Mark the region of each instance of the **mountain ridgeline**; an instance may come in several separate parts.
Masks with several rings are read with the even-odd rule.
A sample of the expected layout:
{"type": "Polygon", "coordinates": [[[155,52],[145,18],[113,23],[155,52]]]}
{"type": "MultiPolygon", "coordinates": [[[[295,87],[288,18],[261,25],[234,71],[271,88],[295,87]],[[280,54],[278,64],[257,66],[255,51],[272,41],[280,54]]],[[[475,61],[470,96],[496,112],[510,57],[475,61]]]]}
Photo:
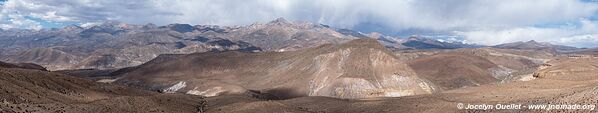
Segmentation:
{"type": "Polygon", "coordinates": [[[204,25],[172,24],[164,26],[157,26],[152,24],[142,25],[135,25],[116,22],[109,22],[89,27],[71,26],[60,29],[27,30],[15,29],[3,30],[0,34],[0,57],[2,61],[11,62],[26,62],[39,64],[51,70],[74,69],[105,69],[135,66],[146,62],[161,54],[186,54],[200,52],[214,52],[234,50],[248,52],[271,51],[288,51],[315,46],[327,43],[338,43],[358,38],[351,35],[347,35],[322,25],[303,22],[290,22],[282,19],[263,24],[259,23],[248,26],[238,27],[227,27],[204,25]]]}
{"type": "Polygon", "coordinates": [[[406,39],[378,34],[379,33],[366,34],[346,29],[332,28],[326,25],[303,22],[294,22],[280,18],[267,23],[256,23],[251,25],[230,27],[226,26],[204,25],[172,24],[161,26],[157,26],[153,24],[139,25],[128,24],[112,21],[96,25],[82,27],[74,25],[61,28],[36,30],[10,29],[0,31],[0,60],[7,62],[16,62],[35,63],[43,66],[50,70],[79,69],[113,69],[140,65],[162,54],[187,54],[200,52],[240,51],[249,52],[272,51],[293,51],[317,46],[325,44],[339,44],[353,39],[370,38],[377,39],[387,47],[395,50],[414,49],[449,49],[479,47],[456,42],[442,42],[421,37],[406,39]]]}

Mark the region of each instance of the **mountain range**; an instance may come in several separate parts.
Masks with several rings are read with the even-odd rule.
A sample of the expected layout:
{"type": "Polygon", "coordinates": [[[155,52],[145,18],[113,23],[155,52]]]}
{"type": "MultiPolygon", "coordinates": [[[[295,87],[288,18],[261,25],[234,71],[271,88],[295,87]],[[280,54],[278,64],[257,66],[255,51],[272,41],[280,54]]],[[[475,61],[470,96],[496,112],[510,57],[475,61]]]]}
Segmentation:
{"type": "Polygon", "coordinates": [[[560,45],[554,45],[549,43],[545,43],[537,42],[533,40],[529,40],[531,41],[523,42],[518,42],[508,43],[492,46],[496,48],[511,49],[518,49],[537,50],[548,50],[556,52],[562,52],[569,51],[580,50],[580,48],[573,47],[560,45]]]}
{"type": "MultiPolygon", "coordinates": [[[[453,41],[445,41],[417,36],[404,38],[375,33],[365,33],[306,22],[290,21],[281,18],[265,23],[257,23],[245,26],[228,26],[173,24],[158,26],[153,24],[139,25],[128,24],[112,21],[90,26],[70,26],[62,28],[36,30],[10,29],[0,31],[0,81],[3,85],[0,90],[0,112],[206,112],[398,112],[482,112],[478,110],[461,110],[454,107],[459,103],[514,103],[531,104],[554,103],[595,103],[598,92],[596,49],[578,48],[533,41],[508,43],[491,46],[486,46],[453,41]]],[[[538,112],[534,110],[517,110],[513,112],[538,112]]]]}
{"type": "Polygon", "coordinates": [[[27,30],[19,29],[0,30],[0,60],[7,62],[26,62],[39,64],[50,70],[79,69],[110,69],[136,66],[148,61],[162,54],[187,54],[199,52],[213,52],[235,50],[248,52],[271,51],[292,51],[327,44],[337,44],[354,39],[371,38],[377,39],[389,48],[398,49],[447,49],[480,47],[461,43],[444,42],[420,37],[413,37],[406,39],[378,34],[366,34],[346,29],[332,28],[326,25],[303,22],[295,22],[287,21],[283,17],[267,23],[257,23],[246,26],[237,26],[231,27],[225,26],[205,25],[171,24],[163,26],[157,26],[153,24],[139,25],[128,24],[112,21],[107,22],[97,25],[83,27],[74,25],[58,29],[27,30]]]}

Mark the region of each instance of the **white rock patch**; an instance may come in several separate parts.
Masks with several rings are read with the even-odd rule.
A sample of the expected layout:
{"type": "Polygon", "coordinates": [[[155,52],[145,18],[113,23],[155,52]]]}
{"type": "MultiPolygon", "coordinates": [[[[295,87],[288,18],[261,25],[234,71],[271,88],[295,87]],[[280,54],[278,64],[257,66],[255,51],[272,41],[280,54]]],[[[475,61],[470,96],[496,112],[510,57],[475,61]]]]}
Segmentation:
{"type": "Polygon", "coordinates": [[[423,81],[421,81],[418,85],[424,90],[429,93],[433,93],[433,92],[435,89],[429,85],[429,84],[423,81]]]}
{"type": "Polygon", "coordinates": [[[186,82],[182,81],[181,81],[176,84],[166,89],[163,89],[163,92],[166,93],[173,93],[185,87],[186,87],[186,82]]]}
{"type": "Polygon", "coordinates": [[[193,90],[188,90],[190,91],[186,92],[186,94],[197,95],[205,96],[207,97],[218,96],[218,94],[221,94],[219,93],[226,91],[221,87],[214,87],[210,89],[204,90],[206,91],[200,91],[196,86],[193,90]]]}

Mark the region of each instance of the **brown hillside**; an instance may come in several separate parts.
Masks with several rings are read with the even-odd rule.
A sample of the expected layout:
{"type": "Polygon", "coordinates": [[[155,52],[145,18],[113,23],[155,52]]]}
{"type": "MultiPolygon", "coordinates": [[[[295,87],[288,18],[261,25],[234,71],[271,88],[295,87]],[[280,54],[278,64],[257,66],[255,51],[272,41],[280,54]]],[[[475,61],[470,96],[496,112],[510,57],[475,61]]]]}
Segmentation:
{"type": "Polygon", "coordinates": [[[36,48],[20,52],[16,55],[4,56],[0,60],[11,62],[23,62],[34,63],[42,65],[47,66],[47,68],[56,69],[62,69],[67,68],[69,67],[65,65],[71,64],[78,63],[79,60],[82,60],[80,58],[76,56],[56,49],[50,48],[36,48]]]}
{"type": "MultiPolygon", "coordinates": [[[[572,110],[567,109],[535,110],[531,110],[524,107],[520,109],[510,110],[499,110],[495,109],[483,110],[474,110],[458,109],[457,105],[461,103],[465,105],[470,104],[481,105],[479,104],[493,105],[500,104],[504,105],[515,104],[521,104],[526,106],[548,104],[556,105],[565,104],[594,105],[598,99],[598,80],[594,79],[579,81],[564,80],[541,77],[530,81],[512,82],[501,84],[487,84],[476,87],[470,87],[444,91],[434,94],[387,98],[351,99],[342,99],[323,97],[304,97],[285,100],[275,100],[267,101],[259,100],[237,95],[230,95],[213,97],[207,98],[208,106],[207,111],[219,113],[234,112],[240,113],[263,112],[337,112],[341,113],[362,112],[381,112],[400,113],[405,112],[430,113],[447,112],[451,113],[460,112],[527,112],[533,113],[542,112],[560,113],[565,112],[595,112],[588,109],[572,110]]],[[[561,60],[562,63],[554,63],[554,67],[567,66],[565,62],[574,63],[573,59],[561,60]]],[[[559,76],[572,78],[585,77],[575,75],[571,76],[565,74],[559,76]]],[[[592,71],[581,71],[577,74],[588,73],[592,71]]],[[[594,60],[589,62],[596,62],[594,60]]]]}
{"type": "Polygon", "coordinates": [[[594,80],[598,79],[598,58],[566,58],[562,57],[551,61],[541,67],[541,70],[537,71],[534,75],[536,77],[548,79],[566,80],[575,81],[579,81],[594,80]]]}
{"type": "Polygon", "coordinates": [[[206,96],[214,96],[226,93],[245,93],[255,90],[259,92],[272,94],[280,98],[287,98],[305,96],[327,96],[345,98],[388,97],[422,94],[427,94],[434,91],[434,86],[425,80],[419,78],[411,68],[394,56],[375,40],[371,39],[359,39],[338,45],[326,45],[303,50],[287,52],[246,53],[233,51],[220,53],[200,53],[181,56],[173,60],[156,63],[147,63],[127,73],[122,74],[117,82],[133,85],[140,85],[155,90],[161,90],[167,92],[173,91],[206,96]]]}
{"type": "Polygon", "coordinates": [[[99,83],[51,72],[37,70],[17,68],[8,68],[0,67],[0,83],[2,86],[0,89],[0,112],[57,112],[80,113],[103,112],[174,112],[178,113],[187,112],[197,112],[199,106],[202,101],[201,97],[179,94],[162,94],[109,84],[99,83]]]}
{"type": "Polygon", "coordinates": [[[553,54],[542,51],[519,50],[507,49],[483,48],[477,48],[475,49],[460,49],[448,51],[440,51],[428,56],[422,56],[413,60],[410,60],[409,65],[421,76],[433,82],[438,85],[443,89],[453,89],[468,86],[476,86],[484,84],[526,80],[533,79],[532,75],[539,66],[550,59],[553,54]]]}

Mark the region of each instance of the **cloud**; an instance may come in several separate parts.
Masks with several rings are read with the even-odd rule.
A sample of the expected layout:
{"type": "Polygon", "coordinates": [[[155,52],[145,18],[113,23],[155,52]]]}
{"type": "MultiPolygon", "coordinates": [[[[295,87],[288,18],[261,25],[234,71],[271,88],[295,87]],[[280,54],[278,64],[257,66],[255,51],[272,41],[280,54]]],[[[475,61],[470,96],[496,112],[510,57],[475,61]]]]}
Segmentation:
{"type": "Polygon", "coordinates": [[[573,0],[503,0],[499,1],[473,0],[370,0],[366,1],[360,0],[254,0],[250,1],[244,0],[8,0],[2,10],[10,10],[51,21],[84,21],[119,20],[134,23],[145,23],[150,22],[164,24],[176,22],[185,23],[202,24],[244,25],[259,21],[268,21],[278,17],[284,17],[295,20],[304,20],[345,27],[349,27],[366,22],[384,23],[395,29],[415,28],[445,30],[445,29],[486,27],[505,27],[525,25],[531,25],[544,22],[555,22],[576,19],[592,15],[598,8],[596,4],[573,0]]]}
{"type": "Polygon", "coordinates": [[[189,23],[233,25],[248,24],[258,21],[268,21],[278,17],[285,17],[294,20],[303,20],[322,23],[345,28],[351,28],[362,23],[380,24],[386,26],[380,26],[400,31],[406,29],[422,29],[440,31],[460,29],[458,30],[466,30],[484,28],[500,28],[530,25],[541,23],[567,21],[574,20],[594,14],[598,8],[596,4],[589,3],[573,0],[529,0],[525,1],[517,0],[486,1],[472,0],[352,0],[258,0],[254,1],[232,0],[200,0],[196,1],[157,2],[160,4],[169,4],[162,7],[165,9],[181,11],[180,14],[171,18],[175,21],[189,23]]]}
{"type": "Polygon", "coordinates": [[[156,21],[165,22],[170,21],[167,19],[161,18],[165,16],[176,15],[177,12],[162,10],[156,6],[160,4],[154,4],[151,2],[144,0],[8,0],[3,3],[0,14],[0,18],[6,21],[0,21],[0,27],[5,28],[36,28],[41,23],[35,19],[50,22],[64,22],[68,23],[73,22],[81,23],[106,21],[111,20],[115,20],[134,23],[147,23],[156,21]],[[29,24],[23,24],[25,23],[31,23],[29,24]]]}
{"type": "Polygon", "coordinates": [[[462,32],[454,32],[455,35],[462,36],[466,40],[470,42],[488,45],[494,45],[504,43],[519,41],[524,41],[533,40],[545,42],[549,42],[557,44],[572,45],[582,47],[594,47],[598,42],[598,22],[591,21],[586,19],[578,19],[580,20],[573,25],[571,24],[562,25],[557,27],[551,27],[547,28],[543,27],[518,27],[499,30],[492,29],[486,30],[478,30],[462,32]]]}
{"type": "Polygon", "coordinates": [[[0,10],[0,24],[0,28],[6,29],[11,28],[18,28],[37,29],[41,29],[41,25],[38,23],[37,23],[34,21],[27,19],[22,15],[18,12],[13,10],[6,10],[4,7],[12,8],[8,5],[2,4],[3,8],[4,9],[0,10]]]}
{"type": "MultiPolygon", "coordinates": [[[[326,24],[337,27],[364,30],[379,30],[389,34],[397,33],[408,34],[412,32],[417,33],[426,33],[446,35],[448,34],[464,36],[491,37],[490,41],[482,41],[486,39],[468,37],[468,39],[485,44],[494,44],[490,42],[510,42],[522,39],[514,37],[538,37],[538,40],[547,40],[539,38],[554,35],[560,35],[564,36],[583,35],[573,30],[564,29],[560,27],[552,28],[533,27],[548,23],[578,22],[581,18],[589,18],[593,16],[597,16],[598,6],[595,2],[590,2],[578,0],[445,0],[9,0],[2,6],[1,19],[6,20],[12,19],[16,21],[2,21],[0,25],[4,28],[9,26],[13,27],[34,28],[36,23],[16,25],[20,23],[31,23],[31,19],[14,19],[26,16],[52,22],[64,22],[95,23],[110,20],[115,20],[127,23],[139,24],[152,23],[160,25],[172,23],[207,24],[224,25],[247,25],[256,22],[266,22],[279,17],[284,17],[291,20],[308,21],[326,24]],[[22,27],[30,24],[32,27],[22,27]]],[[[598,34],[593,31],[588,34],[598,34]]],[[[557,40],[553,38],[549,40],[557,40]]]]}
{"type": "Polygon", "coordinates": [[[567,45],[574,45],[580,47],[596,47],[597,42],[596,42],[598,39],[598,34],[587,34],[583,35],[578,35],[561,38],[558,39],[558,41],[560,44],[567,45]]]}

